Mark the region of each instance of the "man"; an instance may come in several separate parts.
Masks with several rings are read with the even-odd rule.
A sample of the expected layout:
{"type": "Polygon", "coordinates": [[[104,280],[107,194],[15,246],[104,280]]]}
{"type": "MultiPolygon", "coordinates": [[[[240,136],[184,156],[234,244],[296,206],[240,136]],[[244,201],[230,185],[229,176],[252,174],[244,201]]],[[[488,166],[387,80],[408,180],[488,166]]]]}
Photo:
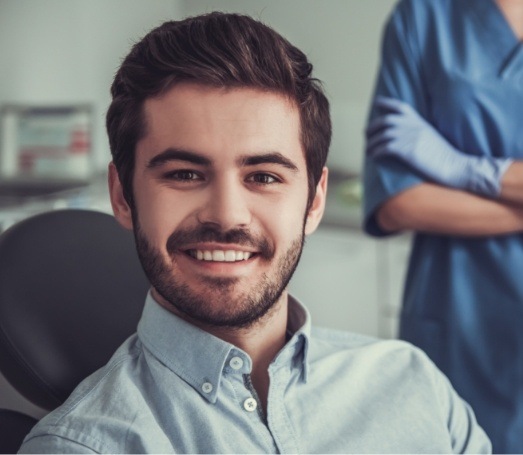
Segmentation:
{"type": "Polygon", "coordinates": [[[42,420],[26,439],[22,452],[204,452],[489,452],[490,444],[467,405],[454,392],[447,381],[420,351],[399,341],[382,342],[357,335],[311,329],[308,311],[285,290],[298,263],[305,237],[317,228],[324,210],[327,182],[326,160],[331,131],[327,101],[304,54],[263,24],[244,16],[216,13],[161,25],[136,44],[115,77],[107,122],[113,160],[109,168],[110,195],[116,219],[127,229],[133,229],[141,262],[152,285],[136,335],[125,342],[106,366],[84,381],[63,406],[42,420]]]}

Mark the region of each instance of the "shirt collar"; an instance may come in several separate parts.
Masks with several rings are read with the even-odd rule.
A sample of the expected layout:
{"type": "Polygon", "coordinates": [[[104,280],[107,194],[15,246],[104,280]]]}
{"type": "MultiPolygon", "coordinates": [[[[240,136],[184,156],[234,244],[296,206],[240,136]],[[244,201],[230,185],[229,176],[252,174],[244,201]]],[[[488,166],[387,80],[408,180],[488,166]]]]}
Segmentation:
{"type": "MultiPolygon", "coordinates": [[[[205,398],[212,403],[216,403],[222,374],[231,370],[230,361],[238,356],[244,363],[236,373],[249,374],[252,368],[252,363],[248,354],[236,347],[183,320],[157,303],[149,292],[146,299],[144,310],[137,329],[138,335],[143,344],[159,361],[189,384],[205,398]]],[[[308,371],[307,356],[310,333],[310,316],[306,308],[294,298],[289,295],[289,320],[288,327],[291,337],[284,347],[276,357],[273,363],[282,364],[290,361],[294,367],[302,369],[302,380],[306,381],[308,371]]]]}
{"type": "Polygon", "coordinates": [[[309,365],[308,357],[311,329],[311,317],[306,307],[297,299],[289,295],[288,310],[288,331],[290,338],[284,347],[276,357],[274,363],[286,361],[293,361],[297,368],[301,368],[302,372],[301,378],[305,383],[308,377],[309,365]]]}

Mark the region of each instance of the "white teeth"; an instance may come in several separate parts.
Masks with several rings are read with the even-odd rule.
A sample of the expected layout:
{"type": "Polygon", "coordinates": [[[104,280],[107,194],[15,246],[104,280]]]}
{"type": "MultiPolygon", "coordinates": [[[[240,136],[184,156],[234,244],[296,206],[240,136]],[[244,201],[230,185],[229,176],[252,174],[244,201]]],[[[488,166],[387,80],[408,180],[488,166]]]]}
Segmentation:
{"type": "Polygon", "coordinates": [[[234,262],[241,261],[249,259],[252,255],[252,253],[232,250],[190,250],[188,253],[194,258],[198,260],[210,261],[223,262],[234,262]]]}
{"type": "Polygon", "coordinates": [[[216,250],[212,252],[212,260],[214,261],[218,261],[223,262],[225,259],[225,252],[220,250],[216,250]]]}
{"type": "MultiPolygon", "coordinates": [[[[225,251],[224,256],[224,260],[227,262],[234,262],[236,259],[236,255],[235,251],[227,250],[229,251],[225,251]]],[[[242,260],[243,258],[243,253],[242,255],[242,260]]]]}

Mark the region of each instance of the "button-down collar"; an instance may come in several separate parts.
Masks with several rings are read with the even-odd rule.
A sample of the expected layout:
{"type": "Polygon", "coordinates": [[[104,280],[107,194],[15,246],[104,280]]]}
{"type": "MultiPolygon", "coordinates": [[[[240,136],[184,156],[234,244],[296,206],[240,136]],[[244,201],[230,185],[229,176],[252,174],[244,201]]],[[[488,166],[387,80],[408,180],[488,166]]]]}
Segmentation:
{"type": "MultiPolygon", "coordinates": [[[[218,397],[222,374],[249,374],[253,368],[250,356],[242,350],[187,322],[158,304],[149,292],[146,301],[143,314],[138,326],[138,334],[145,347],[167,367],[189,384],[208,401],[215,403],[218,397]]],[[[290,339],[274,360],[273,364],[276,368],[289,362],[294,367],[302,369],[301,379],[307,380],[307,349],[310,332],[310,317],[307,310],[295,299],[289,296],[289,312],[288,329],[290,339]]]]}

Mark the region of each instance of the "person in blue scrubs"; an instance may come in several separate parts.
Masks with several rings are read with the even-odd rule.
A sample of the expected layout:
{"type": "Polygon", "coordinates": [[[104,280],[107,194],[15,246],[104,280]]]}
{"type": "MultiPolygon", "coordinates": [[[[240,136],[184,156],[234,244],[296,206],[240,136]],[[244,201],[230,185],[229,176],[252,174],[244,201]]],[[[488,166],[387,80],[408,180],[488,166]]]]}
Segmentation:
{"type": "Polygon", "coordinates": [[[407,230],[415,232],[405,287],[399,336],[421,347],[448,376],[458,391],[473,407],[480,423],[489,434],[496,452],[523,452],[523,44],[523,0],[402,0],[396,5],[384,32],[381,65],[368,125],[365,167],[365,231],[377,237],[407,230]]]}

